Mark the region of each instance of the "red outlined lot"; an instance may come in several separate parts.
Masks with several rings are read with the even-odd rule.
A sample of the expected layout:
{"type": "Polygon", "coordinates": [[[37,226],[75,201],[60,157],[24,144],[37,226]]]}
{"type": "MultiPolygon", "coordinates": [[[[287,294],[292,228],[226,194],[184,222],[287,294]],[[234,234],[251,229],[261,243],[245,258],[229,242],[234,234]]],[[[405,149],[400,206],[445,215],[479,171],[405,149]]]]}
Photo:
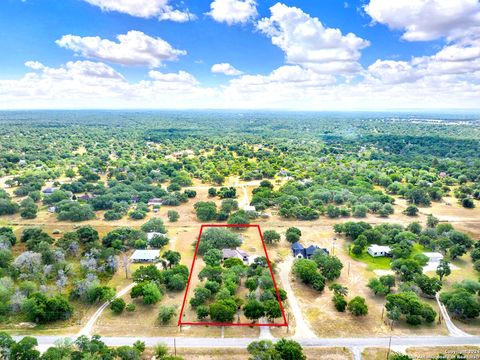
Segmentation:
{"type": "Polygon", "coordinates": [[[251,224],[205,224],[201,226],[197,241],[193,259],[185,292],[178,322],[178,326],[187,325],[197,325],[220,326],[261,326],[284,327],[288,326],[286,316],[275,279],[263,236],[259,225],[251,224]],[[204,229],[209,227],[225,227],[248,228],[257,228],[262,244],[270,274],[272,278],[274,287],[281,311],[282,315],[283,323],[232,323],[210,322],[186,322],[182,321],[191,280],[201,238],[204,229]]]}

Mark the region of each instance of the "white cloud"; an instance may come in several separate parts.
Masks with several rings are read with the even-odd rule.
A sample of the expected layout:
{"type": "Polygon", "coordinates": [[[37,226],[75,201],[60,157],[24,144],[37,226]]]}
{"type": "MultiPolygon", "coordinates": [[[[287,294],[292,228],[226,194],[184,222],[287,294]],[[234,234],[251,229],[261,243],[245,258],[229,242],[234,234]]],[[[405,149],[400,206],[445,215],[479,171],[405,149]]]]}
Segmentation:
{"type": "Polygon", "coordinates": [[[480,95],[480,41],[468,40],[446,45],[434,55],[414,57],[408,61],[378,60],[353,76],[340,76],[336,74],[326,74],[298,65],[284,65],[265,75],[240,75],[230,80],[227,84],[213,88],[205,87],[191,74],[185,71],[171,72],[148,71],[148,79],[136,82],[130,82],[113,68],[101,62],[83,61],[69,62],[59,67],[48,67],[36,61],[30,61],[24,64],[32,70],[17,80],[0,80],[0,108],[224,108],[322,110],[423,108],[427,109],[458,108],[477,108],[480,95]]]}
{"type": "Polygon", "coordinates": [[[395,84],[415,82],[420,79],[427,81],[434,79],[439,79],[443,76],[443,82],[446,78],[450,82],[455,82],[468,81],[475,82],[475,78],[480,74],[480,40],[471,41],[458,43],[444,46],[440,51],[431,56],[414,57],[409,61],[378,60],[373,64],[368,67],[367,79],[380,81],[386,84],[395,84]]]}
{"type": "Polygon", "coordinates": [[[352,73],[361,70],[358,60],[361,54],[359,50],[369,46],[369,42],[351,33],[345,35],[338,29],[324,27],[320,20],[305,13],[301,9],[278,3],[270,8],[271,16],[260,20],[257,25],[259,30],[271,38],[273,44],[282,49],[285,53],[287,62],[291,64],[298,64],[321,73],[352,73]]]}
{"type": "Polygon", "coordinates": [[[55,42],[60,46],[69,49],[87,58],[92,58],[124,65],[142,65],[154,67],[160,67],[163,61],[170,60],[177,60],[178,56],[185,55],[187,51],[175,49],[167,42],[160,38],[154,38],[147,35],[142,32],[131,30],[127,34],[117,35],[118,43],[107,39],[102,39],[98,36],[92,37],[83,37],[72,35],[65,35],[60,39],[55,42]]]}
{"type": "Polygon", "coordinates": [[[460,38],[474,34],[480,35],[480,2],[477,0],[397,0],[393,1],[387,0],[370,0],[369,4],[365,5],[365,10],[372,18],[376,22],[387,25],[389,28],[404,31],[402,38],[409,41],[421,41],[432,40],[444,37],[451,39],[455,39],[460,38]]]}
{"type": "Polygon", "coordinates": [[[230,25],[238,23],[245,23],[257,17],[258,13],[256,8],[257,4],[255,0],[215,0],[210,4],[211,11],[207,14],[211,16],[215,21],[220,22],[224,22],[230,25]]]}
{"type": "Polygon", "coordinates": [[[131,15],[136,17],[149,18],[156,17],[160,20],[169,20],[179,22],[183,22],[195,19],[197,17],[186,10],[175,9],[169,4],[169,0],[84,0],[92,5],[100,7],[104,11],[114,11],[131,15]]]}
{"type": "Polygon", "coordinates": [[[0,80],[0,108],[139,108],[163,108],[202,107],[206,99],[214,99],[219,97],[214,95],[215,90],[200,86],[194,76],[184,71],[176,73],[163,73],[151,70],[148,79],[137,82],[129,82],[118,72],[106,64],[99,62],[83,61],[69,62],[57,68],[52,68],[35,61],[29,61],[25,65],[33,70],[17,80],[0,80]]]}
{"type": "Polygon", "coordinates": [[[214,73],[221,73],[230,76],[237,76],[242,74],[242,71],[239,70],[232,66],[231,64],[227,63],[217,63],[219,64],[214,64],[211,68],[211,72],[214,73]]]}
{"type": "Polygon", "coordinates": [[[367,68],[370,75],[374,78],[379,80],[385,84],[396,84],[416,81],[419,77],[419,76],[413,67],[409,62],[402,61],[384,60],[378,60],[367,68]]]}
{"type": "Polygon", "coordinates": [[[189,73],[184,71],[180,71],[177,73],[164,73],[153,70],[149,72],[149,76],[153,79],[160,82],[171,83],[179,83],[191,85],[197,85],[198,83],[197,79],[189,73]]]}

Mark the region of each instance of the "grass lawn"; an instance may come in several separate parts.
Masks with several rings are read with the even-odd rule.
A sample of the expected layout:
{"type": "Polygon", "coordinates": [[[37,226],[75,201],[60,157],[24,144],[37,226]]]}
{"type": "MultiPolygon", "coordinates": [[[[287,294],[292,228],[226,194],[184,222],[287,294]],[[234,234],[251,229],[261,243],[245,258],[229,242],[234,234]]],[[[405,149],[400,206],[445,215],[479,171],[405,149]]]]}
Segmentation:
{"type": "MultiPolygon", "coordinates": [[[[367,264],[368,266],[368,270],[390,270],[390,265],[392,261],[392,258],[386,257],[374,257],[369,254],[366,249],[361,254],[357,256],[358,255],[353,254],[350,246],[349,253],[352,258],[367,264]]],[[[419,254],[424,252],[425,250],[423,246],[417,243],[413,244],[412,252],[409,258],[413,259],[415,255],[419,254]]]]}
{"type": "Polygon", "coordinates": [[[390,270],[390,264],[392,259],[387,257],[374,257],[367,253],[366,248],[360,255],[356,255],[351,252],[351,249],[349,249],[349,253],[352,258],[361,262],[365,262],[368,266],[368,270],[374,270],[378,269],[383,270],[390,270]]]}

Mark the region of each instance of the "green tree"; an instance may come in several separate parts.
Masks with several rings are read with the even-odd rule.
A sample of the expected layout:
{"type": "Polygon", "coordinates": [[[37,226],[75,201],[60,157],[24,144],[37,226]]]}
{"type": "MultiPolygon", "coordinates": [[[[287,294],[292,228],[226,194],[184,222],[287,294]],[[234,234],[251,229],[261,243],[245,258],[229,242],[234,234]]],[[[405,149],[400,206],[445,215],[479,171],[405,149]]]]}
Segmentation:
{"type": "Polygon", "coordinates": [[[162,294],[160,290],[154,282],[149,282],[143,286],[143,302],[150,305],[156,303],[162,299],[162,294]]]}
{"type": "Polygon", "coordinates": [[[444,259],[441,259],[438,266],[437,265],[436,274],[440,277],[440,281],[442,281],[445,276],[449,276],[451,274],[451,270],[450,265],[448,261],[444,259]]]}
{"type": "Polygon", "coordinates": [[[423,319],[426,323],[431,323],[436,319],[436,314],[430,305],[420,302],[417,295],[411,291],[401,292],[387,295],[386,298],[387,301],[385,306],[387,310],[387,316],[393,320],[399,320],[402,315],[405,317],[407,323],[411,325],[420,325],[423,319]]]}
{"type": "Polygon", "coordinates": [[[282,316],[282,313],[280,305],[277,299],[273,300],[272,298],[272,300],[268,300],[264,302],[264,306],[265,314],[267,318],[273,321],[273,320],[282,316]]]}
{"type": "Polygon", "coordinates": [[[347,306],[347,302],[344,296],[339,294],[335,294],[332,298],[332,300],[337,311],[342,312],[344,312],[347,306]]]}
{"type": "Polygon", "coordinates": [[[410,204],[412,205],[408,205],[404,212],[405,215],[413,217],[418,215],[419,210],[417,206],[410,204]]]}
{"type": "Polygon", "coordinates": [[[463,287],[459,287],[447,292],[442,292],[440,295],[440,301],[444,304],[448,311],[452,314],[457,318],[464,319],[472,319],[476,318],[480,316],[480,305],[476,297],[472,292],[467,289],[463,287]]]}
{"type": "Polygon", "coordinates": [[[255,341],[249,344],[247,348],[248,352],[251,355],[248,360],[283,360],[278,350],[274,346],[273,342],[268,340],[261,340],[259,341],[255,341]]]}
{"type": "Polygon", "coordinates": [[[333,280],[340,277],[343,266],[342,262],[335,256],[328,255],[322,251],[317,250],[312,257],[313,261],[315,261],[320,272],[327,280],[333,280]]]}
{"type": "Polygon", "coordinates": [[[163,222],[160,218],[152,218],[142,225],[141,230],[146,233],[153,232],[162,233],[166,235],[167,231],[163,222]]]}
{"type": "Polygon", "coordinates": [[[349,302],[347,307],[348,309],[353,315],[358,316],[364,316],[368,314],[368,308],[366,302],[365,304],[365,299],[359,296],[356,296],[349,302]]]}
{"type": "Polygon", "coordinates": [[[209,315],[209,308],[206,306],[201,305],[196,308],[196,314],[198,319],[201,320],[202,320],[208,317],[209,315]]]}
{"type": "Polygon", "coordinates": [[[390,291],[390,289],[386,286],[377,278],[371,278],[368,283],[366,287],[370,288],[375,295],[387,295],[390,291]]]}
{"type": "Polygon", "coordinates": [[[242,241],[238,234],[236,234],[229,230],[225,228],[217,227],[212,227],[206,229],[202,234],[199,246],[198,247],[198,252],[201,256],[210,249],[216,249],[221,250],[227,248],[234,248],[239,247],[242,243],[242,241]]]}
{"type": "Polygon", "coordinates": [[[180,253],[175,251],[169,250],[168,250],[161,256],[165,259],[166,259],[170,268],[180,263],[181,257],[180,253]]]}
{"type": "Polygon", "coordinates": [[[440,220],[431,214],[429,214],[427,218],[427,226],[430,228],[434,228],[438,225],[439,221],[440,220]]]}
{"type": "Polygon", "coordinates": [[[176,313],[176,307],[174,306],[161,306],[159,310],[158,319],[159,323],[165,324],[169,323],[176,313]]]}
{"type": "Polygon", "coordinates": [[[422,273],[422,267],[415,260],[411,259],[397,259],[391,263],[391,267],[400,277],[402,281],[409,281],[413,280],[414,276],[422,273]]]}
{"type": "Polygon", "coordinates": [[[307,359],[303,352],[301,345],[297,342],[293,340],[282,339],[276,342],[274,346],[280,355],[281,360],[305,360],[307,359]]]}
{"type": "Polygon", "coordinates": [[[83,244],[91,244],[96,242],[99,241],[99,235],[98,231],[88,224],[87,226],[82,226],[77,229],[76,232],[78,236],[78,240],[83,244]]]}
{"type": "Polygon", "coordinates": [[[214,202],[208,201],[210,202],[199,202],[195,203],[194,208],[195,209],[197,218],[201,221],[211,221],[216,219],[217,213],[216,205],[214,202]]]}
{"type": "Polygon", "coordinates": [[[265,315],[265,311],[264,307],[262,303],[255,299],[253,299],[248,301],[246,305],[244,305],[243,309],[245,316],[249,319],[253,320],[257,320],[265,315]]]}
{"type": "Polygon", "coordinates": [[[442,288],[442,284],[440,279],[435,277],[429,277],[423,274],[419,274],[414,277],[414,282],[420,289],[424,295],[424,296],[431,297],[433,298],[438,291],[442,288]]]}
{"type": "Polygon", "coordinates": [[[221,251],[217,249],[210,249],[203,255],[203,259],[205,263],[209,266],[215,267],[216,266],[220,266],[223,255],[221,251]]]}
{"type": "Polygon", "coordinates": [[[228,224],[233,224],[237,225],[248,224],[250,223],[250,220],[246,212],[242,210],[238,210],[230,216],[228,220],[228,224]]]}
{"type": "Polygon", "coordinates": [[[339,295],[346,296],[348,293],[348,289],[347,287],[337,283],[334,283],[329,286],[329,289],[334,292],[335,295],[339,295]]]}
{"type": "Polygon", "coordinates": [[[214,321],[222,323],[229,323],[233,321],[237,308],[236,304],[232,299],[231,301],[227,300],[221,300],[215,302],[210,305],[209,310],[210,318],[214,321]]]}
{"type": "Polygon", "coordinates": [[[113,313],[117,314],[121,314],[124,310],[126,306],[126,305],[125,301],[121,298],[116,298],[111,302],[110,307],[113,313]]]}
{"type": "Polygon", "coordinates": [[[291,227],[287,229],[285,236],[287,241],[291,243],[294,243],[299,241],[302,234],[300,230],[301,229],[299,229],[295,227],[291,227]]]}
{"type": "Polygon", "coordinates": [[[266,244],[271,244],[277,242],[279,242],[281,238],[280,234],[274,230],[267,230],[263,232],[263,237],[266,244]]]}
{"type": "Polygon", "coordinates": [[[38,345],[37,339],[28,336],[23,338],[19,341],[11,345],[10,352],[10,359],[21,360],[33,360],[40,359],[40,352],[35,349],[38,345]]]}
{"type": "Polygon", "coordinates": [[[177,222],[179,220],[180,216],[178,212],[173,210],[169,210],[167,213],[168,218],[170,222],[177,222]]]}

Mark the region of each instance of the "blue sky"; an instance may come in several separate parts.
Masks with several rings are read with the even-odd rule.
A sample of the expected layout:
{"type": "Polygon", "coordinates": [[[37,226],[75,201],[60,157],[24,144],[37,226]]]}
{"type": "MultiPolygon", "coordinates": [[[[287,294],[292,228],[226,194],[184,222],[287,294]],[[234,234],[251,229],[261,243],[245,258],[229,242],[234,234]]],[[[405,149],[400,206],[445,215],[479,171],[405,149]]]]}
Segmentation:
{"type": "Polygon", "coordinates": [[[0,7],[0,108],[40,107],[47,108],[130,107],[134,108],[199,107],[337,109],[350,108],[434,108],[438,107],[473,108],[479,98],[479,52],[480,5],[477,0],[457,0],[453,6],[451,0],[399,0],[395,5],[387,0],[339,1],[306,1],[202,0],[192,1],[140,0],[2,0],[0,7]],[[92,45],[91,38],[123,44],[116,36],[136,31],[128,46],[118,47],[92,45]],[[145,61],[134,61],[137,56],[143,40],[151,42],[155,48],[145,61]],[[226,63],[237,71],[235,75],[212,71],[212,65],[226,63]],[[139,15],[139,4],[156,3],[157,7],[139,15]],[[156,38],[172,47],[169,54],[164,53],[156,38]],[[175,11],[181,19],[159,20],[163,16],[171,16],[175,11]],[[452,58],[449,53],[459,54],[465,52],[474,56],[452,58]],[[331,40],[329,31],[338,31],[340,35],[331,40]],[[445,89],[434,85],[439,82],[447,82],[445,89]],[[89,100],[88,93],[95,93],[94,104],[89,100]],[[258,101],[258,94],[266,95],[264,103],[258,101]],[[351,102],[340,97],[351,93],[351,102]],[[68,35],[72,35],[60,45],[58,41],[68,35]],[[171,55],[174,50],[183,51],[180,55],[171,55]],[[102,74],[98,75],[98,64],[102,64],[102,74]],[[427,103],[420,101],[420,96],[429,98],[427,103]],[[408,99],[400,100],[401,94],[407,94],[408,99]],[[372,101],[379,93],[383,99],[372,101]],[[391,94],[385,99],[386,87],[391,94]],[[386,99],[393,103],[386,107],[386,99]],[[26,66],[27,62],[38,64],[26,66]]]}

